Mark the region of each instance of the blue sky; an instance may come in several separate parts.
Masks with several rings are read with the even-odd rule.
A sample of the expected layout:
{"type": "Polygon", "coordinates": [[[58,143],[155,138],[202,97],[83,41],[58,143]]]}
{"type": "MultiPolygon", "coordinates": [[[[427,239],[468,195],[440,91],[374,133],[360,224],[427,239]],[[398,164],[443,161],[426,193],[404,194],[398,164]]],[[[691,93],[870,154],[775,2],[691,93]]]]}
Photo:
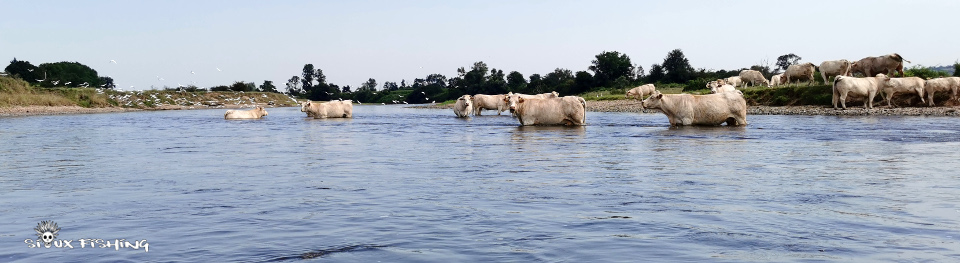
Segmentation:
{"type": "Polygon", "coordinates": [[[371,77],[381,85],[386,81],[398,82],[437,73],[453,77],[459,67],[469,68],[475,61],[484,61],[490,67],[524,74],[546,74],[557,68],[586,70],[594,56],[606,50],[628,54],[633,62],[648,70],[651,64],[660,63],[671,49],[681,48],[694,68],[736,69],[766,62],[773,64],[778,56],[792,52],[813,63],[843,58],[851,60],[897,52],[916,65],[948,65],[960,59],[960,34],[954,33],[960,1],[822,1],[784,2],[762,1],[12,1],[0,0],[0,57],[5,64],[15,57],[38,65],[45,62],[76,61],[95,68],[102,75],[113,77],[120,88],[146,89],[194,83],[198,86],[228,85],[236,81],[261,83],[271,79],[280,88],[308,62],[323,70],[329,83],[356,87],[371,77]]]}

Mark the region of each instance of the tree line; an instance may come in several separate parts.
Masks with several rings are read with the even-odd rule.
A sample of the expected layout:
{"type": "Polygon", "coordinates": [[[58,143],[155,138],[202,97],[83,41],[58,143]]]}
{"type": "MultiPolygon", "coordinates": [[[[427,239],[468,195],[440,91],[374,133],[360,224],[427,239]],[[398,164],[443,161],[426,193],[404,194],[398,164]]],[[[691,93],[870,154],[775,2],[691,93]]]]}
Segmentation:
{"type": "MultiPolygon", "coordinates": [[[[403,79],[399,83],[387,81],[380,85],[372,77],[356,88],[328,83],[322,70],[311,64],[305,64],[299,75],[292,76],[286,83],[287,95],[319,101],[341,99],[351,99],[363,102],[392,103],[396,102],[421,103],[452,100],[465,94],[503,94],[509,92],[532,94],[556,91],[563,95],[571,95],[600,90],[620,90],[646,83],[654,83],[658,85],[679,86],[686,90],[702,90],[709,81],[739,75],[740,71],[749,69],[759,71],[767,78],[786,70],[790,65],[798,64],[802,58],[792,53],[779,56],[774,64],[765,61],[747,68],[728,70],[694,69],[680,48],[669,52],[661,63],[651,65],[647,73],[642,66],[634,64],[630,57],[617,51],[605,51],[597,55],[584,70],[576,71],[560,68],[545,74],[536,73],[525,76],[519,72],[494,68],[481,61],[476,62],[468,68],[458,67],[456,76],[448,77],[441,74],[431,74],[421,78],[416,78],[410,83],[403,79]]],[[[933,77],[946,75],[946,73],[917,65],[907,70],[909,76],[933,77]]],[[[960,76],[960,70],[953,74],[960,76]]],[[[960,69],[960,63],[954,67],[960,69]]]]}

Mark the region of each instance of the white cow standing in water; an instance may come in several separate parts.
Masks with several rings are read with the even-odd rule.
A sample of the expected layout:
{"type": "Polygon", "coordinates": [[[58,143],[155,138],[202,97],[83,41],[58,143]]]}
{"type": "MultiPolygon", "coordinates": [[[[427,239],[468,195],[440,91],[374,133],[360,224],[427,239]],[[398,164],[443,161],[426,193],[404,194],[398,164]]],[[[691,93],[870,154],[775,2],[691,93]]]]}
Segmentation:
{"type": "Polygon", "coordinates": [[[676,94],[663,94],[658,91],[640,103],[645,108],[660,109],[668,118],[671,126],[708,125],[716,126],[725,123],[729,126],[738,126],[747,125],[746,116],[746,101],[740,93],[734,92],[724,92],[706,95],[676,94]]]}
{"type": "Polygon", "coordinates": [[[456,116],[461,118],[468,117],[472,112],[474,107],[473,105],[473,101],[470,95],[464,95],[457,99],[454,105],[453,110],[456,116]]]}
{"type": "Polygon", "coordinates": [[[258,119],[268,115],[268,114],[262,106],[258,106],[253,109],[249,110],[228,110],[224,115],[224,119],[258,119]]]}
{"type": "Polygon", "coordinates": [[[322,102],[306,101],[301,104],[301,112],[305,112],[308,117],[319,118],[352,118],[352,100],[346,100],[342,101],[335,100],[327,102],[322,102]]]}

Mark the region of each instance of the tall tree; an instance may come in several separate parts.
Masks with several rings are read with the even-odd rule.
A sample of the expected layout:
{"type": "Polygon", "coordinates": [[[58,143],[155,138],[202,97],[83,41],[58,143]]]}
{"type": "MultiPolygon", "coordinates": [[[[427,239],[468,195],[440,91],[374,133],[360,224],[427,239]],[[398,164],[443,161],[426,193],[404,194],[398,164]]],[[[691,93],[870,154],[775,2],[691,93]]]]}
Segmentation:
{"type": "Polygon", "coordinates": [[[508,91],[517,92],[521,91],[525,89],[528,83],[524,77],[520,72],[516,71],[512,71],[506,76],[507,82],[507,87],[508,91]]]}
{"type": "Polygon", "coordinates": [[[676,49],[669,52],[662,65],[665,72],[664,80],[669,83],[684,83],[691,79],[694,71],[688,60],[683,53],[681,49],[676,49]]]}
{"type": "Polygon", "coordinates": [[[291,96],[300,98],[304,96],[305,96],[305,92],[301,86],[302,84],[301,80],[299,76],[293,76],[287,81],[286,86],[287,91],[286,94],[291,96]]]}
{"type": "Polygon", "coordinates": [[[302,70],[301,76],[300,81],[301,79],[301,87],[305,93],[310,93],[313,89],[314,85],[313,82],[315,78],[315,69],[313,64],[305,64],[302,70]]]}
{"type": "Polygon", "coordinates": [[[650,73],[647,77],[647,82],[649,82],[654,83],[663,81],[665,77],[665,72],[664,67],[658,64],[653,64],[650,69],[650,73]]]}
{"type": "Polygon", "coordinates": [[[271,92],[275,93],[278,92],[272,81],[266,80],[264,80],[263,84],[259,86],[259,91],[264,92],[271,92]]]}
{"type": "Polygon", "coordinates": [[[634,76],[634,68],[629,57],[616,51],[609,52],[605,51],[595,56],[596,59],[592,60],[592,65],[587,68],[594,72],[593,78],[597,85],[606,87],[610,85],[611,82],[621,77],[625,76],[632,79],[634,76]]]}
{"type": "Polygon", "coordinates": [[[954,69],[953,76],[960,77],[960,62],[955,62],[955,64],[953,66],[954,69]]]}
{"type": "Polygon", "coordinates": [[[29,61],[17,60],[15,57],[5,69],[3,70],[13,76],[16,76],[30,83],[36,84],[42,78],[44,78],[44,74],[40,72],[39,67],[32,65],[29,61]]]}
{"type": "Polygon", "coordinates": [[[791,65],[796,65],[801,59],[802,58],[792,53],[789,54],[783,55],[782,55],[777,58],[776,66],[778,71],[784,71],[791,65]]]}
{"type": "Polygon", "coordinates": [[[376,79],[370,78],[365,83],[361,84],[361,85],[360,89],[363,90],[372,91],[376,91],[377,83],[376,79]]]}
{"type": "MultiPolygon", "coordinates": [[[[595,81],[594,77],[589,72],[583,71],[577,71],[575,75],[574,84],[571,90],[567,91],[567,93],[561,93],[564,94],[578,94],[586,92],[595,87],[595,81]]],[[[621,79],[625,78],[625,76],[620,76],[621,79]]]]}
{"type": "Polygon", "coordinates": [[[543,77],[539,74],[536,74],[536,73],[529,76],[530,80],[526,90],[521,91],[521,93],[543,93],[544,88],[543,77]]]}

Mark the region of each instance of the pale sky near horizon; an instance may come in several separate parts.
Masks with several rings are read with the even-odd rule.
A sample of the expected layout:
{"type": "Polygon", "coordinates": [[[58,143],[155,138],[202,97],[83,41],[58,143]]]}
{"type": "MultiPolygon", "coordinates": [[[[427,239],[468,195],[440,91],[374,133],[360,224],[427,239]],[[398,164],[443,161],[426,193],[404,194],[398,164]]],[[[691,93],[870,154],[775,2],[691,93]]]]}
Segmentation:
{"type": "Polygon", "coordinates": [[[72,60],[93,67],[100,75],[113,77],[119,88],[138,90],[190,84],[206,87],[244,81],[259,84],[271,79],[280,90],[291,76],[298,75],[307,62],[323,70],[329,83],[356,88],[370,77],[376,79],[380,89],[385,81],[412,81],[436,72],[454,78],[458,67],[468,68],[479,60],[506,73],[517,70],[528,78],[532,73],[547,74],[557,68],[585,71],[596,55],[604,51],[619,51],[648,71],[652,64],[660,63],[670,50],[681,48],[694,68],[734,70],[765,62],[774,64],[778,56],[793,53],[816,65],[825,60],[846,59],[851,60],[897,52],[912,63],[905,66],[949,65],[960,59],[960,34],[954,33],[960,1],[626,1],[190,1],[0,1],[0,57],[4,67],[14,58],[37,64],[72,60]]]}

